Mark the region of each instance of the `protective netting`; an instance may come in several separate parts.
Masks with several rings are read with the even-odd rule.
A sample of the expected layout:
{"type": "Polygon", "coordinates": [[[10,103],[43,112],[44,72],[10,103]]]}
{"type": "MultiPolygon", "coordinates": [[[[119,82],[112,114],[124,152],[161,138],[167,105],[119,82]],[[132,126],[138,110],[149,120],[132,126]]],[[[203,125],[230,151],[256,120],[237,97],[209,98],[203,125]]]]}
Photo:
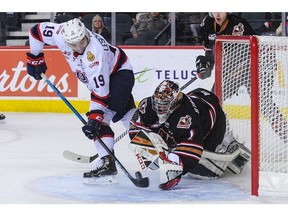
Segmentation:
{"type": "Polygon", "coordinates": [[[251,53],[251,46],[258,46],[258,71],[252,69],[252,73],[258,73],[259,101],[251,101],[259,104],[259,132],[258,136],[259,140],[259,190],[277,192],[283,192],[284,188],[288,193],[288,156],[287,125],[288,103],[288,38],[284,37],[268,36],[257,36],[258,43],[253,44],[248,37],[246,40],[224,40],[216,46],[221,45],[221,60],[214,64],[221,64],[221,75],[222,83],[221,87],[222,95],[222,105],[227,115],[228,119],[229,131],[235,135],[239,141],[244,142],[249,148],[251,145],[251,104],[250,93],[255,90],[251,83],[251,55],[257,55],[257,53],[251,53]]]}

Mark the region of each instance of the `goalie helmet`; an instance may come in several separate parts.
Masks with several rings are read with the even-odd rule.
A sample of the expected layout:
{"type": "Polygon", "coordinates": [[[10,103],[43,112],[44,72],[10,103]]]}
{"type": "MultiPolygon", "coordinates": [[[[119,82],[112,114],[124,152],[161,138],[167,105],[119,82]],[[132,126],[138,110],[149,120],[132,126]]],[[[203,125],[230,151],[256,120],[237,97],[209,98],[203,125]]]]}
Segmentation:
{"type": "Polygon", "coordinates": [[[68,43],[68,45],[71,45],[79,43],[86,35],[86,29],[84,24],[78,18],[74,18],[74,19],[67,21],[69,22],[64,23],[61,33],[66,43],[68,43]]]}
{"type": "Polygon", "coordinates": [[[182,98],[182,95],[178,84],[172,81],[168,80],[164,80],[159,84],[154,93],[152,96],[152,109],[156,112],[159,119],[159,123],[162,123],[166,121],[170,115],[178,106],[182,98]]]}

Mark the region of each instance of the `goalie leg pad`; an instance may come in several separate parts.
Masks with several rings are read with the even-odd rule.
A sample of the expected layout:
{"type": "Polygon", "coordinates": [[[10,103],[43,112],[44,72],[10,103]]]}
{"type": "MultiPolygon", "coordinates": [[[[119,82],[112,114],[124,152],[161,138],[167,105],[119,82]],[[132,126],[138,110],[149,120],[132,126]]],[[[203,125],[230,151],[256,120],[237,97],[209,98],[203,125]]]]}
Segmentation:
{"type": "Polygon", "coordinates": [[[220,177],[224,172],[229,164],[229,162],[225,161],[218,161],[207,158],[201,157],[200,161],[199,162],[195,168],[188,172],[188,175],[194,178],[203,180],[206,179],[214,179],[220,177]]]}
{"type": "Polygon", "coordinates": [[[145,171],[148,169],[155,170],[159,168],[158,160],[158,156],[159,157],[156,151],[154,151],[154,152],[150,150],[139,146],[132,143],[130,143],[129,146],[130,150],[134,153],[136,158],[139,163],[142,170],[145,171]]]}
{"type": "Polygon", "coordinates": [[[158,161],[158,152],[156,151],[150,136],[146,131],[140,130],[134,137],[129,144],[129,147],[131,151],[135,154],[136,158],[139,163],[142,170],[145,171],[148,169],[155,170],[159,168],[158,161]]]}
{"type": "Polygon", "coordinates": [[[134,152],[139,163],[142,169],[145,170],[149,168],[153,170],[160,168],[160,183],[159,187],[164,190],[167,190],[177,185],[180,181],[182,176],[183,168],[182,162],[180,160],[179,156],[173,153],[169,153],[167,144],[164,141],[161,136],[157,134],[152,132],[141,131],[130,141],[129,148],[134,152]]]}
{"type": "Polygon", "coordinates": [[[234,148],[233,152],[231,149],[230,153],[225,154],[223,153],[212,152],[205,150],[203,151],[202,156],[197,166],[190,171],[189,170],[188,175],[194,178],[199,179],[213,179],[222,176],[225,171],[230,163],[240,154],[240,150],[235,148],[234,148]]]}
{"type": "Polygon", "coordinates": [[[235,174],[240,174],[242,171],[247,162],[250,160],[251,156],[251,151],[241,143],[240,143],[234,138],[232,134],[225,134],[225,136],[221,144],[217,146],[216,151],[216,152],[225,154],[226,155],[232,155],[236,153],[234,152],[239,152],[237,156],[230,162],[227,168],[229,171],[235,174]]]}
{"type": "Polygon", "coordinates": [[[183,170],[183,166],[182,162],[179,157],[179,156],[173,153],[169,153],[168,147],[160,135],[152,132],[150,132],[149,135],[150,139],[159,155],[158,162],[159,160],[160,176],[160,183],[159,187],[163,190],[168,190],[176,186],[180,181],[182,176],[183,170]]]}
{"type": "Polygon", "coordinates": [[[239,174],[243,171],[244,167],[249,160],[250,160],[251,156],[251,151],[246,147],[242,144],[241,143],[237,143],[238,147],[239,145],[239,150],[240,152],[238,156],[231,162],[229,163],[228,168],[229,171],[235,174],[239,174]]]}

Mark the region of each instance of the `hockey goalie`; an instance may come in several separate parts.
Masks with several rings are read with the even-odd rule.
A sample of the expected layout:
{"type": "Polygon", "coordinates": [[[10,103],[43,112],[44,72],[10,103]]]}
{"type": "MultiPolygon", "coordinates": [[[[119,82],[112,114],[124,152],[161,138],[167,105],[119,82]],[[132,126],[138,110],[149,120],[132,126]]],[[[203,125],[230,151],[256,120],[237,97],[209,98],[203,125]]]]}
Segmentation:
{"type": "Polygon", "coordinates": [[[186,174],[199,179],[211,179],[220,177],[227,169],[235,174],[240,174],[247,163],[250,159],[251,155],[250,150],[242,144],[238,142],[231,134],[226,133],[226,117],[220,105],[217,97],[211,92],[201,88],[196,89],[186,94],[180,91],[179,85],[175,82],[169,80],[165,80],[160,83],[151,97],[144,98],[140,103],[130,123],[129,135],[131,139],[129,146],[135,155],[143,171],[144,169],[159,170],[160,176],[160,189],[167,190],[173,188],[180,182],[182,176],[186,174]]]}

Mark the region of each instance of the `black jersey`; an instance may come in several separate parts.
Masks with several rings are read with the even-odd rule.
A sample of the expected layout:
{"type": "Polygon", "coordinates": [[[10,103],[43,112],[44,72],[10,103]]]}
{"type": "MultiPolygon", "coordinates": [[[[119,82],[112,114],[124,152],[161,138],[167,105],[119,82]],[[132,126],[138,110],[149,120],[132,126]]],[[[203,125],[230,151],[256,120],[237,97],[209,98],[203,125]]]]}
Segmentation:
{"type": "Polygon", "coordinates": [[[221,27],[216,23],[215,19],[211,17],[208,15],[205,17],[200,25],[200,30],[201,39],[200,39],[203,45],[207,48],[208,48],[212,49],[214,45],[216,37],[219,35],[244,36],[242,35],[258,35],[255,31],[246,20],[240,17],[233,14],[228,13],[226,19],[221,27]]]}
{"type": "Polygon", "coordinates": [[[215,150],[216,146],[221,143],[224,136],[226,126],[226,122],[224,114],[219,104],[218,98],[213,93],[201,88],[199,88],[192,91],[187,94],[183,94],[183,98],[180,103],[180,106],[176,109],[173,112],[163,124],[159,124],[157,114],[152,108],[152,104],[151,97],[147,97],[141,101],[131,121],[131,128],[129,132],[131,140],[141,129],[152,131],[159,134],[167,144],[169,148],[173,149],[173,152],[181,157],[184,167],[184,171],[191,168],[196,164],[197,164],[201,157],[203,149],[215,150]],[[217,127],[221,132],[211,130],[217,126],[215,124],[219,114],[221,121],[217,121],[217,124],[221,124],[225,127],[217,127]],[[210,136],[215,137],[212,144],[208,138],[210,136]],[[220,134],[220,136],[211,134],[211,132],[220,134]]]}

